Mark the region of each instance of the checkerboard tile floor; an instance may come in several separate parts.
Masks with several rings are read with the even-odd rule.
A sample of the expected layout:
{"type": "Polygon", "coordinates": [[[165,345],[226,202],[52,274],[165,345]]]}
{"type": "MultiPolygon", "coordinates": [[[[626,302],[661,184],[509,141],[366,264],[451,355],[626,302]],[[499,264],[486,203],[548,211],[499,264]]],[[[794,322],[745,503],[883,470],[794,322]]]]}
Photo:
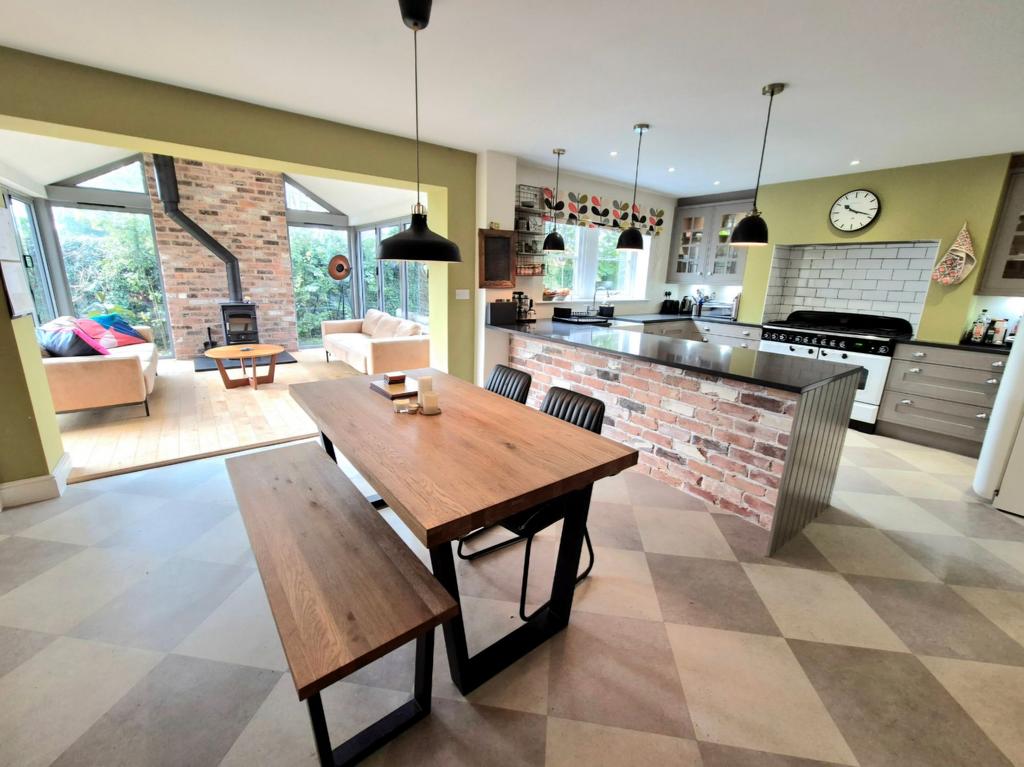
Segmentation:
{"type": "MultiPolygon", "coordinates": [[[[1024,765],[1024,522],[996,512],[970,495],[971,459],[850,431],[832,507],[773,559],[762,558],[763,532],[732,516],[710,513],[703,503],[630,471],[596,485],[590,525],[598,559],[593,574],[579,589],[570,629],[464,699],[451,685],[439,638],[432,715],[368,761],[380,765],[863,765],[1024,765]]],[[[0,513],[0,765],[316,765],[305,707],[297,702],[221,459],[212,459],[75,485],[61,499],[0,513]]],[[[332,734],[339,741],[405,700],[412,683],[411,647],[405,647],[329,689],[324,698],[332,734]]],[[[514,547],[459,569],[472,650],[514,627],[522,551],[514,547]]],[[[552,569],[557,529],[538,539],[530,593],[541,600],[552,569]]],[[[384,512],[415,550],[426,555],[388,512],[384,512]]]]}

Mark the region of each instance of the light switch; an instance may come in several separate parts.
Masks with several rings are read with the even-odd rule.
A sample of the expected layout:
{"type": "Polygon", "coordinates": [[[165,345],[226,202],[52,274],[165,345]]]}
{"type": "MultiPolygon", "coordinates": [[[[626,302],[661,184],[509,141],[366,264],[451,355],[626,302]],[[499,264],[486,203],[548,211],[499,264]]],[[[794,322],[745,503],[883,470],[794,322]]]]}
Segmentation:
{"type": "Polygon", "coordinates": [[[456,300],[470,300],[470,291],[467,289],[456,289],[455,294],[456,300]]]}

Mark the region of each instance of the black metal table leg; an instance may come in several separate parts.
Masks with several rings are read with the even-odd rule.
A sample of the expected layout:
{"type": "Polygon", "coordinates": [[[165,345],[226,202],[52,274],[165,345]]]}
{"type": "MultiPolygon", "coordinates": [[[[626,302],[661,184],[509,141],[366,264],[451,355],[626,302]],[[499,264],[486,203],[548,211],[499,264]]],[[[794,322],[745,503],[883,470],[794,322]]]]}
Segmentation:
{"type": "Polygon", "coordinates": [[[332,460],[337,462],[337,460],[334,445],[324,432],[320,433],[321,438],[325,451],[332,460]]]}
{"type": "Polygon", "coordinates": [[[414,690],[412,699],[332,750],[322,703],[319,693],[314,693],[307,700],[318,757],[321,767],[347,767],[358,763],[429,714],[431,707],[431,688],[433,663],[434,631],[432,629],[416,639],[416,653],[414,690]]]}
{"type": "Polygon", "coordinates": [[[451,542],[430,549],[432,568],[435,576],[461,607],[458,615],[443,625],[444,634],[452,681],[462,694],[467,694],[545,642],[567,626],[571,610],[590,502],[592,486],[566,495],[566,510],[552,583],[551,598],[546,606],[539,609],[524,624],[473,656],[469,656],[451,542]]]}

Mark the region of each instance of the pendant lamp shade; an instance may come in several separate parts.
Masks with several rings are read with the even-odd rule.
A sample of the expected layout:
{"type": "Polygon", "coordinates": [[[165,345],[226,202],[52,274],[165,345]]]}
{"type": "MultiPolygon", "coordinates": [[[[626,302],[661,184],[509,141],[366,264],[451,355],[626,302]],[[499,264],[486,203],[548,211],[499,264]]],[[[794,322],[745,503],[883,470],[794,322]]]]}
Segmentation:
{"type": "Polygon", "coordinates": [[[753,204],[751,212],[738,223],[733,230],[730,239],[730,244],[739,247],[762,247],[768,245],[768,226],[757,207],[757,200],[769,127],[774,96],[782,92],[786,85],[782,83],[772,83],[762,87],[762,95],[770,96],[760,158],[753,204]]]}
{"type": "Polygon", "coordinates": [[[556,231],[548,233],[543,242],[543,252],[548,253],[561,253],[565,251],[565,244],[562,235],[556,231]]]}
{"type": "Polygon", "coordinates": [[[554,196],[551,206],[553,225],[553,230],[544,238],[542,249],[544,253],[551,253],[555,254],[564,253],[565,249],[565,244],[562,235],[558,232],[557,221],[561,206],[558,198],[558,194],[560,175],[560,158],[567,151],[563,148],[557,148],[552,150],[556,157],[556,181],[554,191],[554,196]]]}
{"type": "Polygon", "coordinates": [[[380,244],[379,259],[434,262],[461,262],[461,255],[458,246],[453,242],[430,230],[428,226],[426,210],[420,201],[420,152],[419,129],[418,74],[418,32],[429,25],[431,0],[399,0],[400,11],[405,25],[413,30],[414,54],[415,129],[417,202],[414,207],[409,228],[382,240],[380,244]]]}
{"type": "Polygon", "coordinates": [[[634,130],[638,135],[638,144],[632,202],[628,214],[629,227],[621,233],[616,246],[616,250],[629,252],[642,251],[644,247],[643,237],[641,231],[633,226],[633,210],[636,205],[636,196],[641,148],[643,135],[650,129],[650,125],[645,123],[639,123],[634,126],[634,130]]]}

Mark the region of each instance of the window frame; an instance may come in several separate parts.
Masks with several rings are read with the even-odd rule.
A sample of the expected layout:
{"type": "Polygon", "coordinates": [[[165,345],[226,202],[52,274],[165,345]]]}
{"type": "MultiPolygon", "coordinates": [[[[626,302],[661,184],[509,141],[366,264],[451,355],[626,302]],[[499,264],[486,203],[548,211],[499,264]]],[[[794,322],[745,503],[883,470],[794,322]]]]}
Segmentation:
{"type": "MultiPolygon", "coordinates": [[[[384,305],[384,283],[379,256],[377,263],[377,296],[375,302],[370,302],[365,294],[365,282],[362,278],[364,271],[364,262],[362,248],[362,233],[371,230],[375,231],[376,245],[379,254],[381,240],[380,231],[397,225],[402,232],[411,226],[411,216],[403,216],[364,224],[353,227],[355,241],[357,245],[360,280],[359,290],[363,313],[359,316],[365,316],[366,308],[377,308],[384,305]]],[[[425,328],[429,325],[409,316],[407,261],[393,261],[399,265],[400,318],[411,320],[425,328]]],[[[426,275],[429,281],[429,269],[426,275]]]]}
{"type": "MultiPolygon", "coordinates": [[[[574,261],[573,274],[573,283],[570,287],[570,295],[563,301],[568,302],[586,301],[593,298],[596,303],[598,297],[597,278],[600,261],[599,239],[602,235],[619,237],[621,229],[610,227],[584,227],[576,226],[575,239],[578,247],[569,256],[569,242],[564,258],[570,258],[574,261]]],[[[651,253],[654,244],[653,235],[643,233],[645,248],[642,255],[638,254],[635,268],[630,283],[638,289],[636,293],[627,293],[617,292],[610,297],[622,301],[636,301],[647,300],[651,253]]],[[[549,258],[558,257],[553,254],[544,254],[545,272],[551,271],[547,266],[549,258]]],[[[546,222],[545,232],[553,231],[554,226],[553,222],[546,222]]],[[[567,227],[563,225],[561,230],[564,234],[567,227]]]]}
{"type": "MultiPolygon", "coordinates": [[[[28,269],[25,259],[28,255],[16,222],[14,220],[12,201],[17,201],[26,207],[39,249],[38,263],[32,264],[38,276],[43,295],[39,297],[46,305],[54,317],[60,316],[54,290],[46,244],[42,235],[42,228],[39,221],[39,215],[33,198],[23,194],[9,190],[4,190],[3,195],[6,207],[11,211],[12,225],[17,242],[21,250],[23,268],[28,269]]],[[[38,311],[38,306],[34,306],[34,313],[36,324],[40,324],[41,318],[38,311]]],[[[37,297],[33,293],[34,305],[37,297]]]]}

